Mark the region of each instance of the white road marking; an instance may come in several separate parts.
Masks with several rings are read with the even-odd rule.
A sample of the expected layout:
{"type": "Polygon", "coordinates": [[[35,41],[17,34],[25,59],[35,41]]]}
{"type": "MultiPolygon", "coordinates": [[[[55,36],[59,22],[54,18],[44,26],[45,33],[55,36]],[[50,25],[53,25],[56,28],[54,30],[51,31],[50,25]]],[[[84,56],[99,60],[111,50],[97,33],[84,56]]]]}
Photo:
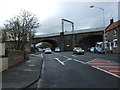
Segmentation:
{"type": "Polygon", "coordinates": [[[96,60],[97,59],[94,59],[92,60],[85,63],[89,63],[96,60]]]}
{"type": "Polygon", "coordinates": [[[115,74],[102,69],[94,66],[91,66],[97,69],[107,73],[119,78],[120,78],[120,76],[119,76],[115,74]]]}
{"type": "Polygon", "coordinates": [[[106,63],[100,62],[102,63],[90,63],[93,64],[98,64],[109,65],[120,65],[117,63],[106,63]]]}
{"type": "Polygon", "coordinates": [[[120,68],[119,66],[96,66],[99,67],[107,67],[116,68],[120,68]]]}
{"type": "Polygon", "coordinates": [[[111,72],[120,72],[120,71],[116,70],[108,70],[111,72]]]}
{"type": "Polygon", "coordinates": [[[73,59],[71,58],[69,58],[66,60],[62,62],[66,62],[73,59]]]}
{"type": "Polygon", "coordinates": [[[43,54],[41,54],[42,59],[43,58],[43,54]]]}
{"type": "Polygon", "coordinates": [[[72,55],[70,56],[77,57],[76,55],[72,55]]]}
{"type": "Polygon", "coordinates": [[[25,69],[22,71],[28,71],[29,72],[33,70],[29,69],[25,69]]]}
{"type": "Polygon", "coordinates": [[[60,64],[65,65],[64,62],[61,61],[57,58],[53,58],[56,60],[60,63],[60,64]]]}
{"type": "Polygon", "coordinates": [[[75,61],[80,63],[85,64],[85,62],[75,59],[72,59],[75,61]]]}
{"type": "Polygon", "coordinates": [[[68,58],[70,57],[64,56],[62,57],[68,58]]]}
{"type": "Polygon", "coordinates": [[[36,65],[31,64],[28,66],[34,67],[36,65]]]}
{"type": "MultiPolygon", "coordinates": [[[[85,64],[85,62],[75,59],[71,58],[73,60],[80,63],[85,64]]],[[[66,56],[62,56],[69,59],[67,60],[68,62],[70,58],[70,57],[66,56]]],[[[65,61],[65,62],[66,62],[66,61],[65,61]]]]}
{"type": "Polygon", "coordinates": [[[36,62],[36,60],[28,60],[30,61],[26,61],[27,63],[36,62]]]}

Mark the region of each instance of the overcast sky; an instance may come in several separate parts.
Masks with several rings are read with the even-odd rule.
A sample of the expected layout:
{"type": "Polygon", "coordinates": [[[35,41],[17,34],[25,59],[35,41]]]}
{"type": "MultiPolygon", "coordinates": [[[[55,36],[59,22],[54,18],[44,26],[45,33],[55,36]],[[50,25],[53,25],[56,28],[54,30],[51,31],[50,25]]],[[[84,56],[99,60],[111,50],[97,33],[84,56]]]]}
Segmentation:
{"type": "MultiPolygon", "coordinates": [[[[74,22],[75,24],[75,30],[86,29],[90,28],[103,27],[103,16],[102,18],[103,13],[101,9],[95,8],[90,8],[91,5],[93,5],[97,7],[100,7],[104,9],[105,17],[105,25],[106,27],[109,23],[109,21],[113,16],[114,21],[118,21],[118,2],[113,2],[117,0],[107,0],[107,2],[99,2],[101,0],[92,0],[92,2],[88,2],[91,0],[83,0],[87,2],[81,2],[81,0],[66,0],[68,1],[62,0],[0,0],[0,27],[3,27],[4,21],[8,20],[19,14],[21,10],[26,10],[31,12],[36,15],[39,20],[41,25],[37,30],[37,34],[46,34],[56,32],[61,32],[61,20],[62,18],[67,19],[74,22]],[[93,1],[97,1],[97,2],[93,2],[93,1]],[[111,2],[109,1],[113,1],[111,2]]],[[[69,23],[65,23],[65,30],[67,31],[71,31],[71,27],[69,23]]]]}

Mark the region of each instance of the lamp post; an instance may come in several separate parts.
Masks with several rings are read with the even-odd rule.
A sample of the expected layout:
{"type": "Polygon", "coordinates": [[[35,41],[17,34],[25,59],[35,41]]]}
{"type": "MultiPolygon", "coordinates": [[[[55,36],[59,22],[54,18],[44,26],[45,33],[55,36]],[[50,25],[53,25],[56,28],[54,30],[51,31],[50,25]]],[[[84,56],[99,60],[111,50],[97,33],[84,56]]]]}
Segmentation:
{"type": "MultiPolygon", "coordinates": [[[[102,10],[103,14],[103,25],[105,28],[105,22],[104,13],[104,9],[100,7],[97,7],[93,5],[89,7],[92,8],[96,8],[102,10]]],[[[104,29],[103,36],[103,49],[105,49],[105,31],[104,29]]]]}

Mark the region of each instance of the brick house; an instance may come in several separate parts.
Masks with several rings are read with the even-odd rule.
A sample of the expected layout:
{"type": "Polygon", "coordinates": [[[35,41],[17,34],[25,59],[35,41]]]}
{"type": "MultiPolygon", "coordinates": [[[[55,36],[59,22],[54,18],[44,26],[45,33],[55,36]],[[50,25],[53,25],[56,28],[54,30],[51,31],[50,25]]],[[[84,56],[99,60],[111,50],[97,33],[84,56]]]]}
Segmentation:
{"type": "Polygon", "coordinates": [[[105,41],[106,39],[105,44],[105,48],[106,52],[115,53],[120,53],[120,48],[119,50],[120,46],[119,48],[120,41],[119,37],[120,27],[120,20],[119,20],[115,22],[114,23],[113,19],[110,20],[110,24],[105,30],[105,41]]]}

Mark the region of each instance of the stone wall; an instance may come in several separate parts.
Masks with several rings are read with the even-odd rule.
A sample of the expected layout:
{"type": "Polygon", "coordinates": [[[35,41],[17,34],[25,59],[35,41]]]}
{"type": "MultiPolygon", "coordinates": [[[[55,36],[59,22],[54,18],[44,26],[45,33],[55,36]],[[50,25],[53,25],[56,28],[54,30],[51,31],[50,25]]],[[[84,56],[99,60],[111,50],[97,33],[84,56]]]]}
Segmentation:
{"type": "Polygon", "coordinates": [[[8,54],[8,67],[12,67],[21,62],[26,60],[25,57],[26,56],[24,51],[16,50],[12,50],[7,52],[8,54]]]}

